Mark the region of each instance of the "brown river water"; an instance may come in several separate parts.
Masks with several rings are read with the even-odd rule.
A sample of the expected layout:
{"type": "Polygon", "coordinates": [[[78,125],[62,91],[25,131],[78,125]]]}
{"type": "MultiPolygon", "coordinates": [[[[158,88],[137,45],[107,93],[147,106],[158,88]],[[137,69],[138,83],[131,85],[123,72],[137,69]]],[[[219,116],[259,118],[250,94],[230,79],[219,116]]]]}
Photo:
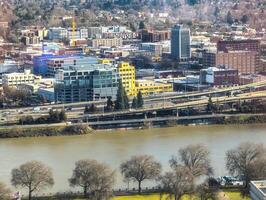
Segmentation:
{"type": "MultiPolygon", "coordinates": [[[[266,143],[266,124],[258,125],[245,125],[223,126],[181,126],[168,128],[148,129],[144,130],[110,131],[102,131],[94,134],[83,136],[47,137],[31,138],[7,139],[0,139],[0,181],[10,185],[10,173],[12,169],[27,161],[34,160],[38,160],[43,162],[52,167],[55,181],[55,186],[48,192],[61,192],[70,190],[67,179],[71,176],[75,161],[82,159],[95,159],[111,166],[116,172],[116,188],[126,188],[128,183],[124,183],[119,171],[119,166],[121,162],[129,158],[133,155],[144,154],[148,154],[153,155],[156,159],[162,163],[164,172],[169,168],[168,162],[172,155],[176,153],[179,148],[191,144],[201,143],[207,146],[211,152],[211,157],[216,176],[226,175],[225,162],[225,152],[230,149],[235,147],[242,142],[266,143]]],[[[148,182],[142,186],[150,186],[153,184],[148,182]]]]}

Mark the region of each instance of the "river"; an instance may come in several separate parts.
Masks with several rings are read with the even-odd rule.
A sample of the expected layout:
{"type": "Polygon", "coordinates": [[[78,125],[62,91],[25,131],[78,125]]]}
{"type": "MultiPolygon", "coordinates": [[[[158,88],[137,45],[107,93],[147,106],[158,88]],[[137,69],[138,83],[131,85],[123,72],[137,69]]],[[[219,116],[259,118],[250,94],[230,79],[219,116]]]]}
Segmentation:
{"type": "Polygon", "coordinates": [[[182,126],[166,128],[139,130],[115,131],[97,132],[96,134],[81,136],[49,137],[32,138],[4,139],[0,139],[0,181],[10,185],[10,173],[12,169],[27,161],[34,160],[38,160],[43,162],[52,167],[55,180],[55,186],[49,191],[54,192],[70,190],[67,180],[71,176],[75,161],[82,159],[95,159],[106,163],[116,170],[116,188],[124,188],[128,184],[124,183],[119,172],[119,166],[121,162],[129,158],[133,155],[144,154],[148,154],[153,155],[156,159],[162,163],[164,171],[169,168],[168,161],[172,155],[176,153],[179,148],[189,144],[193,144],[200,143],[206,145],[210,149],[211,153],[212,164],[215,170],[215,175],[218,176],[226,174],[225,165],[225,152],[229,149],[234,148],[242,142],[266,143],[266,124],[259,125],[245,125],[223,126],[182,126]]]}

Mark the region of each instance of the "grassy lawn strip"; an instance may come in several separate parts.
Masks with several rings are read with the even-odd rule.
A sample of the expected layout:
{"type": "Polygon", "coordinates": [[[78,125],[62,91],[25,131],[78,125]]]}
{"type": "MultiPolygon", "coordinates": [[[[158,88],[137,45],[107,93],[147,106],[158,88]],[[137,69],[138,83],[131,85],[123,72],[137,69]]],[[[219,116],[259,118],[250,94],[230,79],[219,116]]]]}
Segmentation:
{"type": "MultiPolygon", "coordinates": [[[[111,200],[160,200],[160,195],[158,194],[152,194],[148,195],[140,195],[124,196],[115,197],[111,200]]],[[[198,199],[193,197],[191,198],[187,195],[186,195],[182,197],[182,200],[196,200],[198,199]]],[[[162,199],[162,200],[166,200],[166,196],[165,195],[162,199]]]]}

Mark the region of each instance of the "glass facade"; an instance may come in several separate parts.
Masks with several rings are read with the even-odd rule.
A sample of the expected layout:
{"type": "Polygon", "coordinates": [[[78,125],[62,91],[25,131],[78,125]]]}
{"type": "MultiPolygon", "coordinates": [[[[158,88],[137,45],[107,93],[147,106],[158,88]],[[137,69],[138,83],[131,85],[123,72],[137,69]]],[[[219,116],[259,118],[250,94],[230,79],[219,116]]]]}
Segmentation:
{"type": "Polygon", "coordinates": [[[93,65],[88,69],[83,69],[71,67],[73,68],[68,70],[64,69],[59,70],[56,75],[55,90],[55,98],[57,102],[62,102],[66,103],[73,102],[90,101],[106,99],[111,96],[114,100],[116,97],[118,85],[118,79],[119,77],[117,73],[116,69],[108,65],[98,64],[97,65],[93,65]]]}

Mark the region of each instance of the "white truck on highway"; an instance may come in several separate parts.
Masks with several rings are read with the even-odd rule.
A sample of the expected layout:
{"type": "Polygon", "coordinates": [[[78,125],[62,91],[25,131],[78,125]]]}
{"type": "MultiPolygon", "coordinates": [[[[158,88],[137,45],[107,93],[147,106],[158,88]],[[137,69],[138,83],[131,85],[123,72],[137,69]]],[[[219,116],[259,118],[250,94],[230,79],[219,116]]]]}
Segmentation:
{"type": "Polygon", "coordinates": [[[41,108],[40,110],[40,107],[34,107],[33,110],[33,112],[40,112],[41,108]]]}

